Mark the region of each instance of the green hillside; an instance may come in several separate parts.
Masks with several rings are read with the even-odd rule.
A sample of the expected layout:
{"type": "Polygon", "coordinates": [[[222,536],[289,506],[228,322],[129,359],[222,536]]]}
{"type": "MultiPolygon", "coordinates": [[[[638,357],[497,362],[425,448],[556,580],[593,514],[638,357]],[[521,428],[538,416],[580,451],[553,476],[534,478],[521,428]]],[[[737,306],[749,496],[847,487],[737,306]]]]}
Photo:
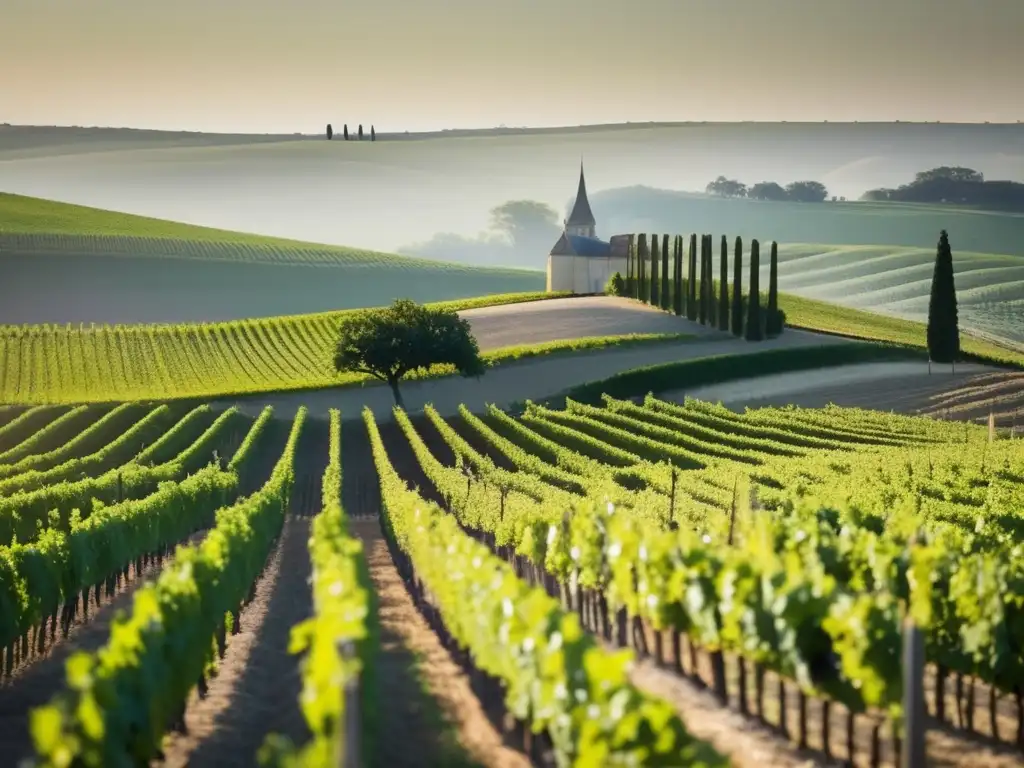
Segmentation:
{"type": "MultiPolygon", "coordinates": [[[[934,249],[887,246],[838,246],[807,244],[780,244],[779,287],[788,292],[852,308],[926,322],[935,253],[934,249]]],[[[1013,345],[1024,345],[1024,327],[1019,320],[1024,304],[1024,257],[961,251],[954,251],[954,259],[959,315],[962,329],[1013,345]]],[[[767,264],[762,272],[762,285],[767,285],[767,264]]]]}
{"type": "MultiPolygon", "coordinates": [[[[141,257],[170,257],[268,263],[334,266],[370,266],[397,269],[434,269],[477,272],[479,268],[370,250],[318,244],[219,229],[0,192],[0,250],[107,254],[141,257]]],[[[537,273],[528,270],[486,269],[489,273],[516,275],[537,273]]]]}
{"type": "Polygon", "coordinates": [[[366,250],[316,244],[221,230],[14,195],[0,194],[0,323],[128,323],[220,321],[377,306],[404,296],[423,302],[463,299],[492,294],[543,291],[546,279],[541,271],[474,267],[366,250]]]}

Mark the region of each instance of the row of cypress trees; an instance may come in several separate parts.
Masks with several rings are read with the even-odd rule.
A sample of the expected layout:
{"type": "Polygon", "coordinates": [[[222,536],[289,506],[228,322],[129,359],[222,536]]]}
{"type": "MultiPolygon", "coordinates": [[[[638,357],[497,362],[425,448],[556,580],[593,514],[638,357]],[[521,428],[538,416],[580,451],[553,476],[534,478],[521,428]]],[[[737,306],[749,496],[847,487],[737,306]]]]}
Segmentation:
{"type": "Polygon", "coordinates": [[[693,321],[731,332],[736,336],[755,341],[782,334],[784,317],[778,306],[778,249],[776,241],[771,244],[769,285],[766,308],[762,308],[759,280],[760,260],[759,241],[751,241],[749,291],[746,295],[742,291],[743,243],[740,237],[735,239],[731,297],[729,287],[729,250],[727,236],[721,236],[718,280],[714,279],[714,244],[712,235],[702,235],[698,251],[697,234],[690,234],[688,245],[682,236],[664,236],[638,234],[628,262],[626,285],[627,295],[693,321]],[[684,257],[687,263],[686,278],[683,269],[684,257]]]}

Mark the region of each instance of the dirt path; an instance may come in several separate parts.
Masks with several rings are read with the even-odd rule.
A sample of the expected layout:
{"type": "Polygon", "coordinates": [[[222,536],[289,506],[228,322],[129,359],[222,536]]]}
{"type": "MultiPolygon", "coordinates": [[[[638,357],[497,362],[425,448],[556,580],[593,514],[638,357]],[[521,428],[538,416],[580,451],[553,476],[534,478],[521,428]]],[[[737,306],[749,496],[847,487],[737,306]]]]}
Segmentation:
{"type": "MultiPolygon", "coordinates": [[[[555,395],[581,383],[598,380],[619,372],[648,365],[726,354],[747,354],[774,349],[848,343],[841,339],[791,329],[780,337],[755,344],[731,337],[720,340],[712,337],[703,340],[627,348],[615,348],[524,360],[503,365],[488,372],[478,380],[452,377],[421,381],[410,381],[401,385],[407,413],[417,413],[427,403],[432,403],[443,416],[456,415],[462,402],[477,413],[488,403],[506,406],[529,399],[537,400],[555,395]]],[[[266,404],[274,405],[277,413],[293,412],[298,405],[305,404],[313,411],[324,411],[330,407],[340,408],[344,419],[359,419],[364,406],[369,406],[379,420],[390,417],[393,405],[392,393],[386,386],[369,385],[287,393],[269,393],[243,398],[228,398],[212,401],[216,409],[236,405],[244,412],[255,414],[266,404]]]]}
{"type": "MultiPolygon", "coordinates": [[[[105,598],[102,606],[91,605],[87,619],[79,606],[78,614],[67,638],[62,638],[58,629],[55,642],[47,646],[44,653],[15,669],[11,678],[0,685],[0,766],[15,766],[33,750],[29,729],[29,716],[31,709],[44,705],[63,689],[65,682],[65,661],[77,651],[95,652],[109,640],[112,620],[122,611],[130,611],[134,595],[140,586],[158,575],[161,568],[155,562],[136,573],[134,564],[130,567],[128,580],[122,580],[120,590],[111,598],[105,598]]],[[[189,543],[197,543],[205,536],[205,531],[192,537],[189,543]]]]}
{"type": "Polygon", "coordinates": [[[459,312],[460,317],[467,319],[482,351],[503,347],[586,337],[641,333],[686,333],[709,338],[728,338],[728,334],[627,298],[606,296],[582,296],[479,308],[459,312]]]}
{"type": "Polygon", "coordinates": [[[311,598],[308,582],[310,568],[307,547],[309,520],[290,516],[286,521],[279,543],[269,560],[267,569],[256,588],[256,597],[241,613],[241,633],[229,637],[225,657],[219,662],[217,676],[210,682],[207,696],[201,700],[195,691],[190,697],[186,712],[187,734],[170,734],[164,740],[164,761],[154,761],[154,766],[252,766],[257,764],[256,753],[268,733],[281,733],[300,743],[309,736],[298,703],[301,686],[298,657],[287,652],[291,627],[311,614],[311,598]]]}
{"type": "Polygon", "coordinates": [[[392,561],[376,521],[353,522],[353,531],[364,541],[373,585],[379,601],[378,608],[381,627],[381,646],[377,672],[379,711],[378,736],[375,741],[375,765],[384,768],[423,768],[479,765],[491,768],[526,768],[530,765],[524,755],[505,746],[471,690],[468,678],[451,658],[415,607],[392,561]]]}

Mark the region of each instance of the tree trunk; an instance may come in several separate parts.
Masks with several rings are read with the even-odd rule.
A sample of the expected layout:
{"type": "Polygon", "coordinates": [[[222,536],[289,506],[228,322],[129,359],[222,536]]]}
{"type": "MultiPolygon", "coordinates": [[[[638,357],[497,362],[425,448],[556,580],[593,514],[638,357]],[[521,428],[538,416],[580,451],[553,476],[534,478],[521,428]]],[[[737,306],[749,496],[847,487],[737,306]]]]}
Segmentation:
{"type": "Polygon", "coordinates": [[[396,406],[404,409],[404,403],[399,388],[399,382],[398,378],[389,376],[387,380],[393,394],[396,406]]]}

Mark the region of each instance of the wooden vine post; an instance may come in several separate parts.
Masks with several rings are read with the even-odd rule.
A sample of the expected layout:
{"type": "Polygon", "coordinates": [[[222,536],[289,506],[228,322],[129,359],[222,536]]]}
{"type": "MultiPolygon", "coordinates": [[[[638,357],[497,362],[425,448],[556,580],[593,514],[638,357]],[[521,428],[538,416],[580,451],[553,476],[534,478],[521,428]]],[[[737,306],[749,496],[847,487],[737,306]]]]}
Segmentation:
{"type": "MultiPolygon", "coordinates": [[[[339,758],[339,768],[361,768],[362,764],[361,753],[361,729],[359,679],[359,675],[352,675],[346,682],[342,689],[343,703],[343,743],[339,758]]],[[[350,662],[355,655],[355,647],[351,640],[346,640],[339,643],[339,654],[345,661],[350,662]]]]}
{"type": "MultiPolygon", "coordinates": [[[[925,662],[925,644],[924,633],[916,624],[910,611],[909,602],[902,626],[903,641],[903,698],[904,730],[900,760],[900,768],[915,768],[926,765],[926,709],[924,684],[925,662]]],[[[916,534],[909,542],[911,550],[917,544],[916,534]]]]}

